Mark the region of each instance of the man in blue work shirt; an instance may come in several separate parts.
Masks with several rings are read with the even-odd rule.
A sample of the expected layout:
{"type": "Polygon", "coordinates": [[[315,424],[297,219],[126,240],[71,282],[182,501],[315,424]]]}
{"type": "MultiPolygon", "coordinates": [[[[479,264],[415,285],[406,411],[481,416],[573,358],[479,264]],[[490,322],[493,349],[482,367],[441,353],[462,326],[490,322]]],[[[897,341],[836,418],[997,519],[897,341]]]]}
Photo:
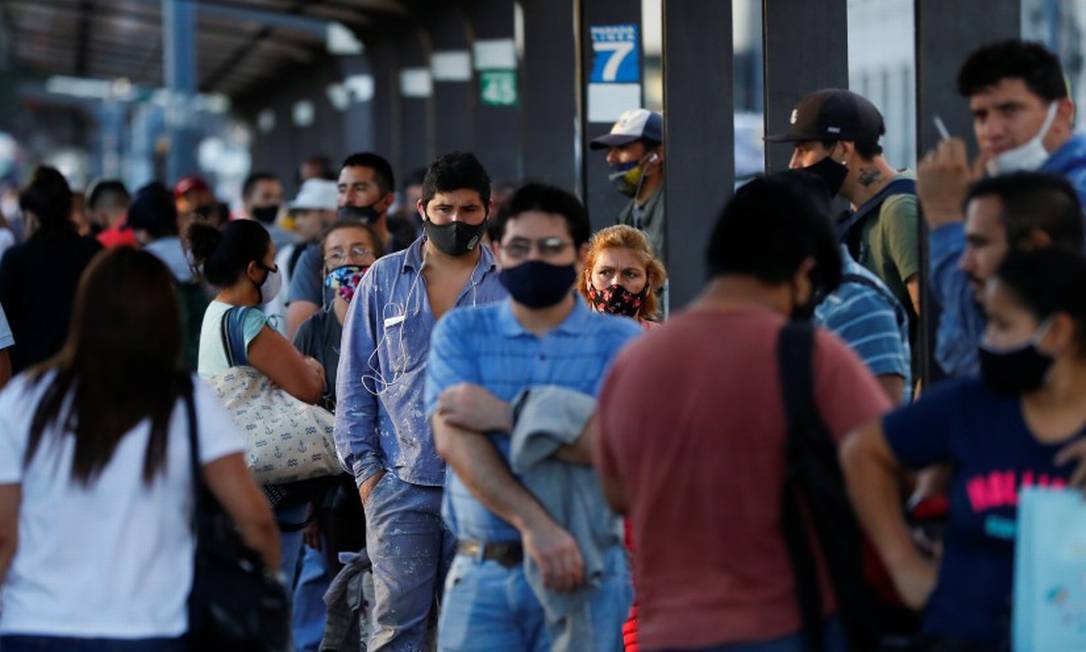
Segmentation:
{"type": "MultiPolygon", "coordinates": [[[[960,255],[933,260],[933,280],[943,307],[939,328],[936,352],[939,363],[948,374],[955,376],[974,376],[979,373],[978,350],[987,321],[978,302],[979,293],[1011,249],[1030,249],[1048,246],[1058,246],[1080,251],[1083,246],[1083,216],[1078,194],[1067,180],[1056,175],[1034,172],[1017,172],[979,180],[969,187],[964,200],[950,203],[926,201],[922,192],[925,213],[929,220],[943,220],[952,212],[960,215],[964,206],[965,219],[962,227],[961,217],[955,218],[963,241],[960,255]]],[[[936,193],[938,184],[955,183],[949,179],[932,180],[928,186],[936,193]]],[[[964,145],[961,150],[964,161],[964,145]]]]}
{"type": "MultiPolygon", "coordinates": [[[[622,346],[642,331],[635,321],[591,311],[572,290],[584,264],[591,227],[579,199],[554,187],[532,184],[518,190],[494,227],[499,239],[492,245],[510,298],[500,303],[450,312],[435,328],[427,367],[426,412],[432,419],[437,447],[452,469],[446,494],[444,516],[458,539],[458,554],[446,581],[446,594],[439,623],[440,650],[549,650],[561,627],[545,618],[543,603],[553,604],[554,594],[568,594],[588,582],[585,558],[575,538],[556,522],[510,470],[510,434],[514,424],[511,402],[524,389],[550,384],[595,397],[605,372],[622,346]],[[541,571],[544,595],[537,595],[526,580],[525,556],[541,571]]],[[[614,540],[602,548],[603,571],[593,579],[585,610],[592,632],[566,645],[573,650],[613,650],[621,647],[621,625],[630,602],[629,572],[616,528],[614,540]]],[[[559,448],[554,457],[568,463],[591,464],[590,435],[583,432],[575,442],[559,448]]]]}
{"type": "Polygon", "coordinates": [[[490,208],[490,178],[474,155],[455,153],[440,157],[426,172],[423,195],[416,207],[424,221],[425,234],[406,249],[378,260],[365,275],[350,306],[345,323],[337,382],[336,445],[354,475],[366,516],[368,554],[372,562],[375,594],[369,649],[417,651],[426,648],[427,624],[453,554],[454,542],[444,526],[440,512],[446,467],[435,451],[431,429],[423,410],[423,393],[430,336],[437,319],[454,307],[484,304],[504,298],[492,253],[481,243],[490,208]]]}
{"type": "Polygon", "coordinates": [[[925,157],[918,168],[918,193],[930,230],[931,289],[942,309],[937,336],[936,359],[949,376],[975,375],[978,371],[976,348],[985,324],[965,271],[959,265],[968,249],[962,201],[969,183],[985,174],[995,176],[1016,171],[1040,171],[1067,178],[1082,202],[1086,200],[1086,136],[1073,134],[1074,105],[1070,98],[1062,67],[1057,57],[1038,43],[1008,40],[983,47],[970,55],[958,73],[958,91],[968,100],[980,155],[971,167],[967,160],[964,142],[958,138],[947,139],[925,157]]]}

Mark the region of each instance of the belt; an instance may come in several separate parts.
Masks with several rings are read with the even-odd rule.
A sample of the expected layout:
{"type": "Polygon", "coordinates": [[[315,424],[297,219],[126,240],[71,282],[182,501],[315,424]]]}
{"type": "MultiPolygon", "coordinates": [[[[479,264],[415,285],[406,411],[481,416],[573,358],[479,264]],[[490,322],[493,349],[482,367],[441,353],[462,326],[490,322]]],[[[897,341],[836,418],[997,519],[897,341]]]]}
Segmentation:
{"type": "Polygon", "coordinates": [[[457,553],[485,561],[492,560],[507,568],[512,568],[521,564],[523,560],[523,548],[519,542],[507,543],[487,543],[470,540],[460,540],[457,545],[457,553]]]}

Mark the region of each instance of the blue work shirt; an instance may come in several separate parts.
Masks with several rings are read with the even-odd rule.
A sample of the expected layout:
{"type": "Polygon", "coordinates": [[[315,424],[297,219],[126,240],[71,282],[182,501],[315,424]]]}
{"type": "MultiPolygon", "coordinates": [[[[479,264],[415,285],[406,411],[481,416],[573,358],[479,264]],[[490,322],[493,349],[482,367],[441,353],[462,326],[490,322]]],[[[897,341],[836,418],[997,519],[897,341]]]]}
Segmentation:
{"type": "MultiPolygon", "coordinates": [[[[503,401],[511,402],[521,390],[540,385],[555,385],[596,396],[606,371],[623,345],[644,331],[634,319],[598,313],[589,309],[577,295],[573,310],[562,323],[540,337],[526,330],[513,315],[510,301],[452,311],[441,319],[434,331],[427,368],[426,413],[432,416],[436,410],[438,397],[444,389],[459,383],[472,383],[482,387],[503,401]]],[[[514,527],[481,505],[453,472],[449,473],[443,505],[443,517],[457,538],[489,542],[518,542],[521,536],[514,527]]],[[[505,460],[509,460],[510,440],[507,433],[487,433],[505,460]]]]}
{"type": "Polygon", "coordinates": [[[835,333],[861,358],[873,375],[898,375],[904,379],[904,393],[900,400],[907,403],[911,396],[911,364],[908,315],[900,303],[880,279],[852,258],[846,246],[842,246],[843,272],[844,278],[841,284],[816,307],[815,322],[835,333]],[[850,281],[848,277],[861,277],[864,281],[850,281]]]}
{"type": "MultiPolygon", "coordinates": [[[[444,486],[445,466],[435,449],[431,427],[424,411],[423,397],[426,361],[435,320],[429,301],[421,266],[425,237],[421,237],[408,248],[377,260],[363,277],[345,319],[336,387],[337,407],[334,433],[338,451],[360,484],[383,468],[405,482],[426,486],[444,486]]],[[[469,306],[494,302],[507,296],[500,283],[492,254],[487,247],[481,247],[479,261],[457,299],[455,306],[469,306]]]]}
{"type": "Polygon", "coordinates": [[[0,350],[14,346],[15,342],[13,335],[2,307],[0,305],[0,350]]]}
{"type": "MultiPolygon", "coordinates": [[[[944,371],[951,377],[969,377],[979,375],[978,347],[986,327],[986,319],[967,276],[959,267],[965,247],[964,223],[956,222],[932,230],[929,237],[931,288],[942,309],[937,332],[936,359],[944,371]]],[[[1068,180],[1075,189],[1081,201],[1086,207],[1086,136],[1076,134],[1050,155],[1039,171],[1061,176],[1068,180]]]]}

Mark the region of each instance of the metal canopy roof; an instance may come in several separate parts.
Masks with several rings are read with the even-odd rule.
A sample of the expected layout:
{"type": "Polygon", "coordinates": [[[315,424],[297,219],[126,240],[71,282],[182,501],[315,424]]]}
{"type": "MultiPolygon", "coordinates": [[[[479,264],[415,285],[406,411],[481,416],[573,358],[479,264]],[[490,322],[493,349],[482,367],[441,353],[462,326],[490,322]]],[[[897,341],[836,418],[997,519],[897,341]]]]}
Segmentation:
{"type": "MultiPolygon", "coordinates": [[[[198,91],[239,98],[280,76],[284,68],[311,63],[326,52],[325,38],[317,28],[321,21],[337,21],[358,32],[376,30],[382,22],[398,22],[408,10],[404,3],[397,0],[195,0],[197,23],[194,46],[196,51],[198,91]]],[[[0,0],[3,23],[11,67],[43,75],[64,75],[105,79],[126,78],[138,86],[163,87],[163,36],[161,0],[0,0]]]]}

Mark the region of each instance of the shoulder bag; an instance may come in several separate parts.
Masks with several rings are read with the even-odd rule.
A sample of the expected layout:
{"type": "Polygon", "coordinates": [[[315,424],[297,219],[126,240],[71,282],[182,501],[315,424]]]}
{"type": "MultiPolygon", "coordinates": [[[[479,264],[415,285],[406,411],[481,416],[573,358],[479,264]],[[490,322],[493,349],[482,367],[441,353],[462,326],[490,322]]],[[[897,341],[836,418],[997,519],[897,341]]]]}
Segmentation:
{"type": "Polygon", "coordinates": [[[242,331],[246,307],[233,307],[225,313],[221,326],[222,344],[230,369],[208,380],[247,442],[247,463],[259,483],[267,485],[283,484],[320,477],[337,475],[343,472],[333,438],[334,416],[323,408],[305,403],[277,386],[262,372],[249,365],[242,331]]]}
{"type": "Polygon", "coordinates": [[[283,584],[265,571],[261,557],[243,543],[233,521],[225,512],[204,481],[200,460],[197,419],[191,383],[185,394],[190,448],[192,481],[195,498],[193,525],[195,537],[194,577],[188,600],[188,645],[192,651],[229,650],[260,652],[287,652],[290,648],[290,601],[283,584]]]}

